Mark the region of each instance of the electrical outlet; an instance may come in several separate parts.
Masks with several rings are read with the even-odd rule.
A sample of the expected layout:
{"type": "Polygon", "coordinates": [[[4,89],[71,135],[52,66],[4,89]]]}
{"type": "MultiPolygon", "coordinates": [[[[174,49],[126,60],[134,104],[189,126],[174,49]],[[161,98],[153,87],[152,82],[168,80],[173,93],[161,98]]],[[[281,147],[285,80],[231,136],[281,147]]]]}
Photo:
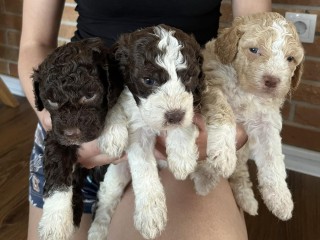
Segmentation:
{"type": "Polygon", "coordinates": [[[299,35],[300,41],[302,42],[309,43],[313,43],[315,34],[316,24],[317,15],[315,14],[306,14],[300,13],[286,12],[285,17],[288,20],[292,22],[295,26],[299,35]]]}

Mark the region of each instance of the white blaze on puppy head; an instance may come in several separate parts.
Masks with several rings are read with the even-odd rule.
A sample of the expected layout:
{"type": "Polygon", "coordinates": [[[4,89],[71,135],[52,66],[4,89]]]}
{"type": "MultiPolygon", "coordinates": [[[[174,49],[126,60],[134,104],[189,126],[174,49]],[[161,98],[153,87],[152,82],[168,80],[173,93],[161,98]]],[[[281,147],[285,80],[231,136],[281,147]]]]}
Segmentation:
{"type": "Polygon", "coordinates": [[[215,45],[219,48],[218,53],[219,57],[225,55],[227,57],[220,60],[225,64],[230,63],[236,71],[239,84],[242,89],[258,96],[269,97],[283,98],[287,95],[291,88],[293,89],[299,84],[295,81],[301,77],[297,74],[301,74],[300,67],[304,56],[304,52],[293,24],[280,17],[271,21],[262,18],[259,19],[239,18],[235,20],[231,28],[226,29],[221,34],[226,38],[220,38],[215,45]],[[230,43],[229,39],[233,39],[230,43]],[[223,51],[229,53],[224,54],[223,51]]]}
{"type": "Polygon", "coordinates": [[[155,27],[149,28],[149,35],[141,37],[138,30],[130,39],[123,36],[120,41],[127,43],[132,42],[124,45],[133,47],[129,48],[121,47],[117,50],[117,57],[121,63],[126,63],[121,67],[125,68],[124,74],[126,74],[125,79],[130,90],[134,96],[141,112],[142,118],[152,127],[159,130],[177,126],[186,126],[192,123],[194,99],[193,94],[198,86],[201,75],[201,64],[199,64],[200,56],[199,46],[192,41],[188,40],[191,36],[183,36],[186,34],[176,29],[172,30],[163,25],[155,27]],[[181,42],[181,35],[185,41],[181,42]]]}

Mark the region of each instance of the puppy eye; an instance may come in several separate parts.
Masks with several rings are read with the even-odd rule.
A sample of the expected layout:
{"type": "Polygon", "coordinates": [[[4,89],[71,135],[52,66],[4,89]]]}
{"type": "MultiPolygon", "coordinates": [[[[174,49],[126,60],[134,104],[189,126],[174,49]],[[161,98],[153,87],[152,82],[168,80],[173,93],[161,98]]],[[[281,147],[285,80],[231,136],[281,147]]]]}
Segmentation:
{"type": "Polygon", "coordinates": [[[294,61],[294,57],[290,56],[288,58],[287,56],[287,61],[290,62],[294,61]]]}
{"type": "Polygon", "coordinates": [[[86,95],[81,98],[79,102],[82,104],[91,102],[95,100],[97,96],[98,95],[94,93],[90,93],[86,95]]]}
{"type": "Polygon", "coordinates": [[[148,78],[143,78],[143,83],[150,86],[156,85],[156,81],[154,79],[148,78]]]}
{"type": "Polygon", "coordinates": [[[258,48],[249,48],[250,52],[251,52],[255,54],[257,54],[259,50],[258,48]]]}
{"type": "Polygon", "coordinates": [[[58,108],[59,106],[60,105],[56,102],[52,101],[49,99],[48,98],[48,102],[50,106],[54,108],[58,108]]]}

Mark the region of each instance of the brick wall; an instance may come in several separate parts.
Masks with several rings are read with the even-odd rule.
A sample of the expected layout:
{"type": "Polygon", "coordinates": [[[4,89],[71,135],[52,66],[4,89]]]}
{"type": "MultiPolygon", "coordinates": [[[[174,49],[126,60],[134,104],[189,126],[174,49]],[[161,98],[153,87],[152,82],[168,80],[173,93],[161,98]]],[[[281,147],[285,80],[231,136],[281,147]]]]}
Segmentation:
{"type": "MultiPolygon", "coordinates": [[[[283,110],[284,126],[282,134],[284,143],[316,151],[320,151],[320,9],[319,0],[273,0],[273,10],[284,15],[286,11],[317,14],[318,16],[317,21],[315,42],[311,44],[303,44],[306,52],[305,70],[303,76],[303,80],[298,90],[294,95],[291,100],[286,102],[283,110]]],[[[21,22],[22,0],[0,0],[0,73],[17,77],[17,61],[21,22]]],[[[75,5],[74,0],[66,0],[65,8],[59,34],[59,45],[67,42],[73,34],[76,25],[75,22],[77,15],[74,9],[75,5]]],[[[221,28],[228,26],[232,19],[231,0],[223,0],[222,9],[221,28]]]]}
{"type": "Polygon", "coordinates": [[[22,20],[21,13],[22,15],[22,0],[0,0],[0,74],[4,74],[13,76],[17,78],[17,67],[18,49],[20,36],[20,32],[22,20]]]}
{"type": "Polygon", "coordinates": [[[65,6],[62,18],[62,20],[59,33],[59,45],[68,42],[73,35],[76,28],[76,20],[78,15],[76,11],[74,10],[76,5],[74,1],[75,0],[66,0],[65,6]]]}

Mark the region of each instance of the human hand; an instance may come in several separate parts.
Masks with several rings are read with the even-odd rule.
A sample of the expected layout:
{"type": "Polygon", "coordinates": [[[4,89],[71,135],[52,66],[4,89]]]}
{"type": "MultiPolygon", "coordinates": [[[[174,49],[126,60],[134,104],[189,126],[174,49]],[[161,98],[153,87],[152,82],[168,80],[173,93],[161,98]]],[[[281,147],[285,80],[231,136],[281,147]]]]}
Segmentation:
{"type": "MultiPolygon", "coordinates": [[[[122,161],[127,160],[127,158],[125,154],[123,155],[119,158],[111,158],[106,155],[101,153],[98,147],[97,140],[93,140],[93,141],[81,144],[79,149],[78,152],[78,162],[84,166],[84,167],[89,169],[94,167],[112,163],[116,164],[122,161]]],[[[52,129],[52,124],[50,114],[46,109],[43,109],[42,111],[38,113],[38,116],[39,120],[46,131],[48,131],[52,129]]]]}
{"type": "MultiPolygon", "coordinates": [[[[194,124],[198,127],[199,131],[199,135],[196,141],[197,147],[198,145],[199,159],[197,160],[202,160],[206,159],[207,153],[206,155],[207,143],[207,134],[205,120],[204,120],[202,115],[198,113],[195,113],[193,120],[194,124]]],[[[166,137],[165,134],[161,134],[161,135],[157,137],[155,155],[157,159],[166,159],[166,155],[165,140],[166,137]]],[[[236,135],[236,144],[237,150],[241,148],[247,141],[248,138],[246,133],[242,125],[241,124],[237,124],[236,135]]]]}
{"type": "MultiPolygon", "coordinates": [[[[199,160],[205,159],[206,157],[207,137],[206,126],[203,118],[201,114],[195,113],[193,120],[194,124],[196,124],[198,128],[199,132],[198,139],[197,137],[196,143],[198,147],[199,156],[199,160]]],[[[163,160],[167,158],[166,153],[165,140],[166,142],[166,135],[165,133],[161,133],[157,138],[155,148],[155,155],[156,159],[160,159],[163,160]]]]}
{"type": "Polygon", "coordinates": [[[41,123],[42,127],[47,131],[50,131],[52,129],[52,125],[50,113],[45,109],[41,110],[43,111],[37,112],[38,118],[41,123]]]}
{"type": "Polygon", "coordinates": [[[125,154],[118,158],[112,158],[108,157],[108,155],[101,153],[97,143],[97,140],[93,140],[93,141],[81,144],[79,149],[78,152],[78,162],[84,166],[84,167],[89,169],[95,167],[95,166],[99,166],[107,164],[116,164],[127,160],[127,155],[125,154]]]}

